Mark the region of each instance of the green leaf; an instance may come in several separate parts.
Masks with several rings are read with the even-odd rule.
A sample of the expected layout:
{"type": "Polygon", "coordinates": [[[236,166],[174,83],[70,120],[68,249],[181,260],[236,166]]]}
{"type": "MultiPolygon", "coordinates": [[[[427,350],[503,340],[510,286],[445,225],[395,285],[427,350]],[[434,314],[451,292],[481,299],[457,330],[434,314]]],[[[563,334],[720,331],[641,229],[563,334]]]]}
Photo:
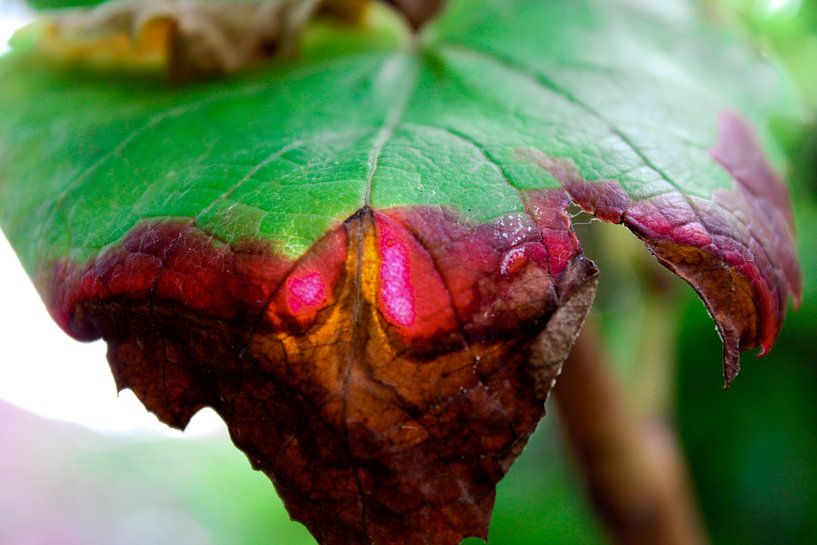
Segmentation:
{"type": "Polygon", "coordinates": [[[595,268],[582,256],[566,214],[569,199],[603,220],[627,225],[664,264],[692,284],[706,302],[723,338],[727,383],[737,374],[740,349],[773,346],[791,294],[799,298],[800,284],[787,191],[775,172],[783,163],[767,123],[795,112],[782,77],[749,53],[743,43],[708,26],[690,5],[675,1],[654,10],[637,1],[455,1],[417,36],[401,30],[395,16],[373,9],[368,28],[351,29],[316,23],[306,34],[301,57],[232,78],[175,88],[150,77],[46,61],[37,49],[15,51],[0,62],[0,223],[59,323],[77,338],[106,338],[114,374],[166,422],[180,427],[203,405],[215,406],[252,462],[273,477],[291,512],[325,543],[456,543],[466,535],[485,536],[495,486],[542,415],[542,404],[593,298],[595,268]]]}
{"type": "Polygon", "coordinates": [[[36,9],[46,10],[53,9],[60,9],[93,6],[99,4],[106,0],[28,0],[27,3],[36,9]]]}

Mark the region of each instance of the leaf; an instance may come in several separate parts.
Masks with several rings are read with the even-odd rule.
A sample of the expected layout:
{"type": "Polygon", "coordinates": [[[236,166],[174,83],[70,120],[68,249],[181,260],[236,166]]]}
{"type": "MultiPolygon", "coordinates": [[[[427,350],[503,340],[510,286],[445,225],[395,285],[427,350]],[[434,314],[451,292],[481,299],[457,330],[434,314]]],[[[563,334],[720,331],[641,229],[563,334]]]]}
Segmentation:
{"type": "Polygon", "coordinates": [[[164,0],[120,0],[89,9],[60,10],[47,16],[28,32],[36,35],[37,47],[50,58],[98,68],[108,66],[117,69],[164,69],[173,81],[217,76],[253,67],[275,57],[295,57],[304,27],[318,15],[325,15],[350,23],[359,22],[367,5],[361,0],[295,0],[234,2],[229,0],[214,1],[164,0]]]}
{"type": "Polygon", "coordinates": [[[27,2],[32,8],[42,10],[55,10],[68,8],[87,7],[97,5],[104,2],[106,0],[27,0],[27,2]]]}
{"type": "Polygon", "coordinates": [[[767,156],[780,168],[780,156],[767,125],[772,116],[791,115],[786,88],[774,71],[750,56],[738,42],[707,27],[685,3],[674,3],[657,13],[637,2],[466,1],[454,2],[414,39],[387,11],[371,10],[368,28],[356,30],[321,23],[307,29],[300,58],[227,80],[173,88],[145,77],[51,66],[32,51],[17,51],[0,62],[0,204],[0,222],[57,320],[75,338],[107,340],[111,366],[120,388],[131,388],[163,421],[181,428],[201,406],[213,406],[226,421],[235,443],[272,479],[293,517],[304,522],[321,543],[457,544],[466,535],[486,536],[495,487],[543,415],[543,403],[594,297],[596,269],[582,254],[566,211],[571,200],[605,221],[624,223],[667,266],[693,285],[709,307],[724,340],[726,382],[737,374],[739,350],[774,344],[791,294],[799,298],[800,286],[787,193],[767,156]]]}

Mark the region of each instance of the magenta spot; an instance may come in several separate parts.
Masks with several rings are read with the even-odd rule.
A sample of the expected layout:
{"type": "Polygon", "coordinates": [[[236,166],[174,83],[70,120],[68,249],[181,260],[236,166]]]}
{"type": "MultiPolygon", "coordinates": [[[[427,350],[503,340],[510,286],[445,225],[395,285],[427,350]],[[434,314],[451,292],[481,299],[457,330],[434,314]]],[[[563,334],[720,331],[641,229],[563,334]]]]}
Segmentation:
{"type": "Polygon", "coordinates": [[[287,279],[286,284],[288,295],[288,304],[292,313],[297,313],[304,307],[316,307],[322,305],[326,300],[327,289],[325,280],[320,273],[315,271],[291,277],[287,279]]]}
{"type": "Polygon", "coordinates": [[[380,296],[387,318],[397,326],[411,326],[415,320],[415,296],[412,288],[408,249],[404,241],[399,240],[389,225],[381,220],[379,224],[380,232],[380,253],[381,257],[380,278],[380,296]]]}
{"type": "Polygon", "coordinates": [[[500,272],[502,276],[508,276],[513,274],[522,268],[527,263],[526,248],[523,246],[518,246],[505,253],[500,264],[500,272]]]}

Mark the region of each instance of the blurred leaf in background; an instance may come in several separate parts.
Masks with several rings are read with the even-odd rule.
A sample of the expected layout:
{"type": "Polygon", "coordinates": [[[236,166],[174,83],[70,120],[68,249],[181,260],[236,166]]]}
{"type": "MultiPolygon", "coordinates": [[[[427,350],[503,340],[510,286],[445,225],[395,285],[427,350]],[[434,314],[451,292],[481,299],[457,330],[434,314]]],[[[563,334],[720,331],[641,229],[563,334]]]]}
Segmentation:
{"type": "Polygon", "coordinates": [[[291,522],[265,476],[250,470],[245,457],[232,446],[225,434],[218,438],[181,440],[164,438],[146,439],[122,434],[102,435],[75,425],[34,416],[0,401],[0,444],[4,448],[0,460],[0,542],[4,545],[256,545],[267,544],[306,545],[314,542],[302,526],[291,522]]]}
{"type": "Polygon", "coordinates": [[[792,74],[811,113],[812,122],[804,128],[781,127],[779,132],[788,149],[799,251],[804,277],[804,303],[798,311],[790,313],[775,351],[761,360],[745,359],[745,372],[726,394],[716,385],[719,342],[701,305],[687,293],[681,324],[678,358],[679,379],[677,408],[680,430],[713,542],[718,545],[807,545],[817,543],[817,463],[813,455],[817,450],[817,327],[817,138],[813,121],[817,106],[817,3],[812,0],[720,0],[719,5],[747,25],[760,47],[782,62],[792,74]]]}
{"type": "MultiPolygon", "coordinates": [[[[801,130],[779,127],[792,165],[791,179],[800,257],[804,275],[804,305],[796,312],[790,313],[775,351],[761,360],[746,359],[745,372],[728,393],[724,393],[711,382],[717,377],[711,370],[717,362],[718,341],[702,308],[689,296],[682,317],[679,357],[678,411],[680,428],[703,509],[716,545],[753,545],[768,544],[805,545],[817,543],[817,430],[817,350],[813,345],[817,335],[817,191],[817,139],[813,122],[801,130]]],[[[817,111],[817,3],[809,0],[722,0],[750,29],[756,40],[790,70],[812,115],[817,111]]]]}

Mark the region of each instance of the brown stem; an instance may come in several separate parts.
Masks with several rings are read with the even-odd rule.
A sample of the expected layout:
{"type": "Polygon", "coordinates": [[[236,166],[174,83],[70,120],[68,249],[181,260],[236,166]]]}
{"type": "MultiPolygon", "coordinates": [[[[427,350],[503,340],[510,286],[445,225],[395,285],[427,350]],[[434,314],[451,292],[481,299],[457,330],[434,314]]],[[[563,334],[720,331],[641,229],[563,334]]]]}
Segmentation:
{"type": "Polygon", "coordinates": [[[386,0],[400,11],[401,11],[414,29],[418,29],[435,16],[443,8],[444,0],[386,0]]]}
{"type": "Polygon", "coordinates": [[[589,321],[576,343],[555,389],[555,398],[565,430],[596,507],[607,526],[615,543],[621,545],[704,545],[708,543],[694,501],[684,461],[675,438],[661,415],[640,419],[625,401],[621,386],[617,383],[604,354],[603,345],[593,324],[589,321]]]}

